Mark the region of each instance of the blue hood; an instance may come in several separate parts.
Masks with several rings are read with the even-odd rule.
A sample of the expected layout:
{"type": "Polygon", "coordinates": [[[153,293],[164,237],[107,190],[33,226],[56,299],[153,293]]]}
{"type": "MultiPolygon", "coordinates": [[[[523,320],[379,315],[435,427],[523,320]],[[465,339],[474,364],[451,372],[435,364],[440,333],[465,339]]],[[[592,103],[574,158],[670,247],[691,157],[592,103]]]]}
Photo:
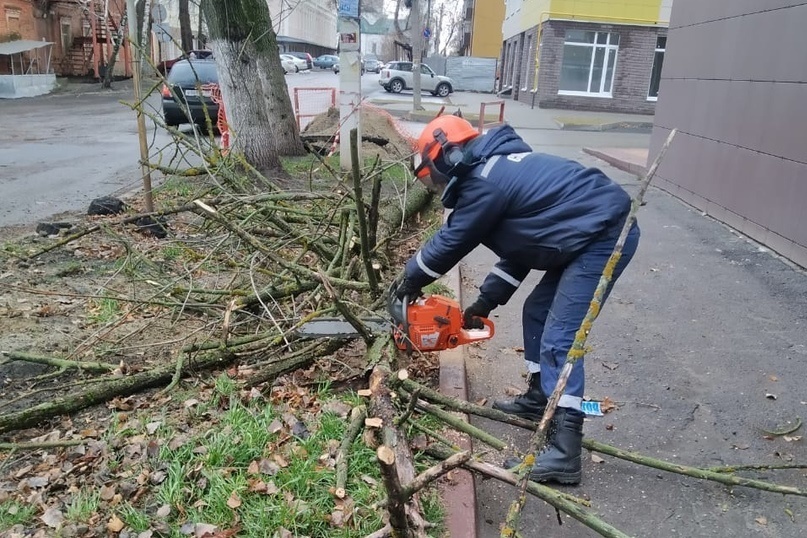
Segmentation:
{"type": "MultiPolygon", "coordinates": [[[[484,165],[488,158],[498,155],[507,155],[517,153],[528,153],[532,150],[510,125],[503,125],[489,131],[485,134],[470,141],[463,150],[464,154],[464,162],[470,163],[469,174],[478,166],[484,165]]],[[[441,201],[445,208],[452,208],[456,205],[457,197],[457,184],[463,181],[464,177],[453,177],[442,194],[441,201]]]]}
{"type": "Polygon", "coordinates": [[[504,125],[493,129],[484,135],[476,138],[469,143],[466,149],[467,154],[471,162],[481,161],[486,159],[495,155],[506,155],[516,153],[525,153],[533,151],[516,132],[510,125],[504,125]]]}

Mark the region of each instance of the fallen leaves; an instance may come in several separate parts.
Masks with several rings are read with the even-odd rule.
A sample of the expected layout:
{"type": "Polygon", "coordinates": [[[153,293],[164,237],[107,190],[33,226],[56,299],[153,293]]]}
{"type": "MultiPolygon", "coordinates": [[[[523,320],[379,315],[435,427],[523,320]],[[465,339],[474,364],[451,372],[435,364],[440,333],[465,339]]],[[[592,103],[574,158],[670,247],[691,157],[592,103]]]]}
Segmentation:
{"type": "Polygon", "coordinates": [[[611,398],[606,396],[600,404],[600,408],[603,413],[607,413],[616,409],[617,409],[617,405],[611,398]]]}
{"type": "Polygon", "coordinates": [[[156,512],[156,516],[159,518],[163,519],[168,517],[171,513],[171,506],[167,504],[163,504],[156,512]]]}
{"type": "Polygon", "coordinates": [[[248,479],[248,491],[255,493],[260,493],[268,495],[273,495],[278,493],[279,489],[273,481],[265,482],[259,479],[248,479]]]}
{"type": "Polygon", "coordinates": [[[125,523],[114,513],[106,525],[107,530],[113,533],[118,533],[125,527],[125,523]]]}
{"type": "Polygon", "coordinates": [[[282,467],[273,461],[266,458],[263,458],[259,460],[253,460],[250,464],[247,471],[248,473],[253,475],[262,474],[272,476],[276,475],[282,467]]]}
{"type": "Polygon", "coordinates": [[[99,491],[99,495],[100,499],[107,502],[112,500],[115,494],[116,490],[115,486],[111,486],[103,485],[99,491]]]}
{"type": "Polygon", "coordinates": [[[241,506],[242,502],[240,497],[238,496],[237,492],[233,491],[230,495],[226,502],[227,506],[232,509],[235,509],[241,506]]]}
{"type": "Polygon", "coordinates": [[[57,528],[64,522],[65,518],[61,511],[55,508],[47,508],[43,514],[40,518],[47,526],[53,528],[57,528]]]}

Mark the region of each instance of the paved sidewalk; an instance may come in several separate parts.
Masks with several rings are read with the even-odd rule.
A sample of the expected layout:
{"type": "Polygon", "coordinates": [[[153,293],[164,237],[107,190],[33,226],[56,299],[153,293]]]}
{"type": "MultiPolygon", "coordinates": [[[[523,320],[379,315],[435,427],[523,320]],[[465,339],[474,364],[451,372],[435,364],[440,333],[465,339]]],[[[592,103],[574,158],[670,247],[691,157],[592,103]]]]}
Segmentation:
{"type": "MultiPolygon", "coordinates": [[[[803,379],[807,379],[807,275],[761,247],[652,186],[638,217],[643,235],[637,255],[616,286],[593,329],[586,361],[588,398],[611,398],[618,407],[604,417],[587,419],[584,430],[587,437],[675,463],[706,467],[734,464],[807,463],[807,446],[802,439],[765,435],[805,414],[807,402],[803,379]]],[[[585,450],[583,484],[559,489],[591,500],[593,513],[632,536],[753,536],[794,538],[807,535],[807,504],[802,497],[777,495],[747,488],[732,488],[643,467],[606,456],[596,459],[585,450]]],[[[541,276],[536,271],[523,284],[509,304],[494,311],[495,339],[466,349],[470,401],[488,401],[525,388],[520,305],[541,276]]],[[[476,478],[478,537],[496,538],[517,490],[492,480],[476,478]]],[[[568,516],[559,527],[553,508],[532,498],[526,506],[521,530],[524,536],[581,538],[599,536],[568,516]]],[[[469,305],[496,257],[482,246],[466,257],[461,266],[463,302],[469,305]]],[[[570,147],[565,155],[601,168],[634,195],[639,184],[634,176],[570,147]]],[[[529,433],[480,418],[472,422],[522,449],[527,446],[529,433]]],[[[741,473],[745,476],[807,488],[805,469],[741,473]]],[[[492,460],[503,461],[504,455],[492,454],[492,460]]],[[[804,427],[793,435],[804,436],[804,427]]]]}
{"type": "Polygon", "coordinates": [[[459,109],[467,119],[476,125],[479,117],[481,104],[486,102],[485,111],[486,124],[498,120],[499,108],[495,103],[504,102],[505,120],[517,129],[575,130],[604,131],[612,130],[649,131],[652,127],[653,116],[629,114],[620,114],[543,109],[492,94],[469,92],[458,92],[445,99],[423,95],[422,100],[423,111],[412,113],[412,94],[376,94],[370,98],[369,102],[380,106],[396,115],[412,121],[427,122],[437,114],[441,107],[445,107],[445,112],[452,113],[459,109]]]}

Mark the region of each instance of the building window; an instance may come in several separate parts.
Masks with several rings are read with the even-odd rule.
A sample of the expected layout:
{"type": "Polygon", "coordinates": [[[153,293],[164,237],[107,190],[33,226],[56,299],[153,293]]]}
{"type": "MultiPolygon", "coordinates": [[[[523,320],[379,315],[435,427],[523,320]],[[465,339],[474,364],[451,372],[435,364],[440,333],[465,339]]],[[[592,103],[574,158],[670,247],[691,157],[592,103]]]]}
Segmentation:
{"type": "Polygon", "coordinates": [[[565,39],[559,89],[559,94],[604,97],[611,97],[619,42],[619,34],[615,33],[588,31],[582,30],[567,30],[565,39]]]}
{"type": "Polygon", "coordinates": [[[65,55],[71,48],[73,38],[72,35],[72,28],[71,19],[67,17],[62,17],[60,20],[60,33],[62,50],[65,55]]]}
{"type": "Polygon", "coordinates": [[[658,36],[656,45],[653,65],[651,75],[650,86],[648,94],[648,100],[653,101],[657,101],[659,90],[663,63],[666,46],[666,36],[658,36]]]}
{"type": "Polygon", "coordinates": [[[20,30],[20,24],[21,10],[17,9],[5,8],[5,14],[7,29],[9,34],[19,34],[20,30]]]}
{"type": "Polygon", "coordinates": [[[528,87],[529,79],[529,69],[531,62],[534,57],[533,44],[533,34],[528,36],[526,51],[527,49],[527,55],[524,62],[524,77],[522,83],[521,91],[527,91],[528,87]]]}

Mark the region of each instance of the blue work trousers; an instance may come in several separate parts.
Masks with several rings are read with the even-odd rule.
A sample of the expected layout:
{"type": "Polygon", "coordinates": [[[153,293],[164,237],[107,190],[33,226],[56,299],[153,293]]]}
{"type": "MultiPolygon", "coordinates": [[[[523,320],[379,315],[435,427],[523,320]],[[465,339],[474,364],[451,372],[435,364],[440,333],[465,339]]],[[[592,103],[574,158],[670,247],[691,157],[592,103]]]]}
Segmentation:
{"type": "MultiPolygon", "coordinates": [[[[547,397],[552,393],[575,337],[576,332],[584,319],[604,268],[615,247],[622,225],[609,230],[591,244],[566,266],[548,271],[527,298],[523,307],[523,325],[525,360],[540,364],[542,390],[547,397]]],[[[564,394],[560,406],[579,409],[584,392],[584,362],[581,358],[575,363],[564,394]]],[[[637,248],[640,235],[639,227],[634,223],[625,242],[621,258],[617,265],[603,304],[613,286],[632,258],[637,248]]],[[[530,371],[537,370],[531,366],[530,371]]]]}

